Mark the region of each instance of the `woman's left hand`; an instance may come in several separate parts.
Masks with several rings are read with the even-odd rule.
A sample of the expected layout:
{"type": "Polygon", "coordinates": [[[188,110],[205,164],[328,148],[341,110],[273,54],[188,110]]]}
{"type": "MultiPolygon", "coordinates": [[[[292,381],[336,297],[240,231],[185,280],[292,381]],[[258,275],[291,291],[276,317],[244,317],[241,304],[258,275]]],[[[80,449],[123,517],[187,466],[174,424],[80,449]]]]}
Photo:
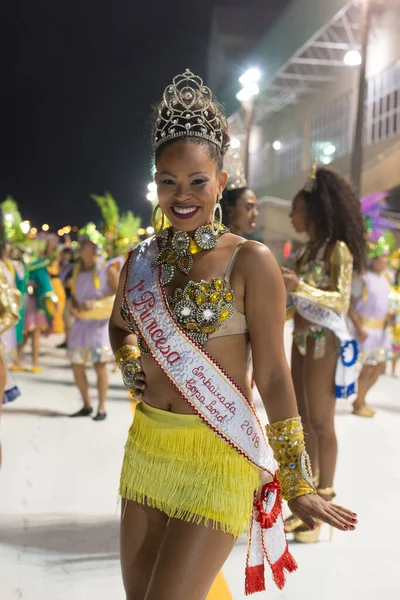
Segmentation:
{"type": "Polygon", "coordinates": [[[290,293],[295,291],[298,286],[299,282],[299,279],[296,273],[293,271],[284,267],[281,269],[287,293],[290,293]]]}
{"type": "Polygon", "coordinates": [[[293,500],[288,503],[291,512],[303,521],[306,526],[312,531],[317,525],[316,521],[321,521],[337,529],[344,531],[351,531],[355,529],[358,519],[356,514],[345,508],[328,502],[316,493],[299,497],[293,500]]]}

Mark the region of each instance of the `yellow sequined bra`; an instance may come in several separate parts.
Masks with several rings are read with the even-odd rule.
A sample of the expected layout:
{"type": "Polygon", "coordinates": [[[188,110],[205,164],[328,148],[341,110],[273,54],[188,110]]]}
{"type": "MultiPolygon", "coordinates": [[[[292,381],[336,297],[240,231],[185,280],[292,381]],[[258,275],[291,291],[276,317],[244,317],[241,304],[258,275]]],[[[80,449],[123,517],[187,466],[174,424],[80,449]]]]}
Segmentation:
{"type": "MultiPolygon", "coordinates": [[[[247,333],[248,329],[245,315],[236,310],[233,293],[230,284],[230,278],[238,253],[245,242],[241,242],[236,248],[231,259],[224,277],[210,280],[212,281],[189,282],[184,289],[178,287],[168,299],[169,306],[178,323],[198,344],[204,346],[209,339],[220,337],[247,333]]],[[[145,343],[139,336],[131,319],[124,299],[120,310],[121,316],[130,330],[138,336],[138,346],[143,354],[148,353],[145,343]]]]}

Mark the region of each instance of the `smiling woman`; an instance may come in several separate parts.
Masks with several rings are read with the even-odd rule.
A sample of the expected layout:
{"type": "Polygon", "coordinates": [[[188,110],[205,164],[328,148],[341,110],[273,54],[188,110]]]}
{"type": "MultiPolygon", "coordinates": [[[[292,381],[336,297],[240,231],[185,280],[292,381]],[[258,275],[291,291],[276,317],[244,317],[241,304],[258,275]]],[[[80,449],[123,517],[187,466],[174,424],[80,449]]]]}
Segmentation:
{"type": "Polygon", "coordinates": [[[276,585],[282,589],[286,573],[297,568],[284,537],[280,493],[311,530],[319,518],[342,530],[354,529],[352,512],[327,503],[315,493],[283,344],[285,317],[285,292],[281,274],[274,258],[265,246],[234,235],[222,224],[220,201],[228,176],[222,166],[229,139],[225,116],[200,78],[187,70],[167,87],[157,110],[153,136],[159,206],[172,225],[140,245],[130,256],[124,268],[110,323],[110,340],[125,383],[143,401],[138,405],[126,444],[120,484],[123,506],[121,526],[121,562],[127,600],[203,600],[234,544],[245,528],[249,529],[249,548],[246,567],[246,592],[250,594],[264,589],[264,564],[269,562],[276,585]],[[254,408],[247,366],[252,352],[255,381],[272,424],[267,428],[268,444],[254,408]],[[274,455],[279,464],[276,479],[274,455]],[[265,303],[265,288],[270,293],[265,303]]]}

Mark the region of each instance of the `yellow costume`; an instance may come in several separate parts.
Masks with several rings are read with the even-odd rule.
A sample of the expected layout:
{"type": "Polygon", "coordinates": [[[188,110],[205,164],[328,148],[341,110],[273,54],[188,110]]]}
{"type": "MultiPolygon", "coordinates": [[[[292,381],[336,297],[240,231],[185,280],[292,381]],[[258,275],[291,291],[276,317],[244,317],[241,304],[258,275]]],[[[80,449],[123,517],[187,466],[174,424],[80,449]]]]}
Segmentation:
{"type": "MultiPolygon", "coordinates": [[[[350,305],[352,273],[353,269],[353,258],[346,244],[342,241],[337,241],[332,252],[327,270],[324,258],[327,245],[322,246],[314,260],[308,259],[310,246],[306,245],[302,250],[296,264],[296,272],[300,278],[299,284],[293,295],[306,300],[310,300],[317,305],[330,309],[338,313],[347,313],[350,305]]],[[[325,352],[326,329],[311,324],[307,331],[296,332],[296,322],[295,320],[294,340],[301,354],[305,355],[307,346],[307,337],[316,339],[315,352],[315,358],[323,356],[325,352]]]]}
{"type": "Polygon", "coordinates": [[[120,493],[121,497],[159,509],[170,517],[197,523],[210,521],[213,526],[238,538],[249,525],[252,512],[253,494],[259,488],[260,471],[218,436],[196,415],[178,414],[158,409],[142,402],[136,408],[134,421],[129,432],[121,475],[120,493]]]}
{"type": "Polygon", "coordinates": [[[47,268],[48,273],[50,277],[54,293],[58,299],[58,303],[55,308],[53,324],[53,333],[65,333],[65,327],[63,317],[66,301],[66,295],[65,290],[60,278],[60,273],[58,255],[57,257],[50,262],[47,268]]]}

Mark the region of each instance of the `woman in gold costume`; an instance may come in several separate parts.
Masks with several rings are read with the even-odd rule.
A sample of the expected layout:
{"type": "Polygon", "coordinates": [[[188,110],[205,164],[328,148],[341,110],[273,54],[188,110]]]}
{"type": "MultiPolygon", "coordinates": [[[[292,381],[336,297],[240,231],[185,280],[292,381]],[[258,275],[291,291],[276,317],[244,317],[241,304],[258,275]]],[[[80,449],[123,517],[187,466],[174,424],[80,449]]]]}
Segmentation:
{"type": "Polygon", "coordinates": [[[110,324],[110,340],[125,383],[137,393],[137,371],[144,370],[147,380],[126,444],[120,486],[122,499],[121,544],[122,571],[127,600],[204,600],[213,581],[245,526],[251,530],[246,569],[246,593],[264,590],[264,565],[268,558],[276,585],[283,587],[286,573],[296,568],[284,537],[279,488],[294,512],[313,530],[319,518],[344,531],[353,529],[358,518],[348,510],[330,504],[316,494],[311,480],[301,424],[283,345],[283,331],[285,320],[285,291],[277,262],[265,246],[236,236],[221,225],[219,201],[227,180],[222,160],[230,140],[225,116],[200,78],[187,69],[167,87],[156,113],[153,135],[159,208],[172,225],[135,248],[124,266],[110,324]],[[253,356],[255,380],[271,422],[267,429],[268,446],[253,406],[247,368],[250,349],[253,356]],[[273,451],[280,466],[276,477],[270,471],[273,451]]]}
{"type": "Polygon", "coordinates": [[[58,240],[57,236],[54,234],[49,234],[43,258],[48,259],[48,264],[47,271],[51,279],[52,287],[55,295],[58,299],[58,301],[53,318],[52,328],[52,332],[61,334],[65,332],[65,327],[63,317],[65,309],[66,299],[66,294],[63,283],[60,278],[60,256],[58,240]]]}
{"type": "MultiPolygon", "coordinates": [[[[337,443],[334,422],[336,390],[335,383],[340,346],[338,336],[326,326],[314,322],[315,308],[327,309],[343,317],[349,309],[351,290],[352,270],[359,272],[363,269],[365,249],[363,221],[359,201],[348,183],[336,173],[325,168],[314,169],[305,187],[295,196],[290,217],[295,231],[299,233],[307,233],[309,240],[298,252],[294,271],[284,268],[283,272],[286,288],[294,304],[294,325],[291,367],[297,402],[306,435],[306,446],[310,456],[318,492],[326,501],[331,501],[335,495],[333,486],[337,457],[337,443]],[[311,307],[308,320],[301,308],[307,301],[311,307]]],[[[319,528],[309,532],[297,517],[290,517],[286,522],[286,532],[294,532],[295,541],[306,543],[319,541],[319,528]]],[[[354,394],[354,381],[350,387],[339,395],[354,394]]]]}

